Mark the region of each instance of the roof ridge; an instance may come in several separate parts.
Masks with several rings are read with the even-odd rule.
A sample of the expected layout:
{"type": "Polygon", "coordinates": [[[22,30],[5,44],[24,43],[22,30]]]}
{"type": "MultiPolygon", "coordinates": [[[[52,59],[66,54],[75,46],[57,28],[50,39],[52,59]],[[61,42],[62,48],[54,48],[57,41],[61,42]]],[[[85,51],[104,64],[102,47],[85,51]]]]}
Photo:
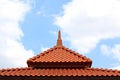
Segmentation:
{"type": "Polygon", "coordinates": [[[88,59],[92,61],[91,59],[86,57],[87,56],[83,56],[83,55],[78,53],[78,52],[71,50],[71,49],[64,46],[62,47],[65,49],[76,56],[81,57],[84,59],[86,59],[84,58],[88,59]]]}
{"type": "Polygon", "coordinates": [[[91,59],[86,57],[87,56],[83,56],[83,55],[76,52],[64,46],[55,46],[51,48],[41,53],[40,53],[26,61],[32,60],[32,61],[36,59],[36,58],[40,58],[40,56],[43,56],[50,53],[52,51],[56,49],[63,49],[72,54],[75,56],[77,56],[85,60],[87,59],[87,60],[92,62],[92,60],[91,59]]]}
{"type": "MultiPolygon", "coordinates": [[[[46,66],[44,65],[48,65],[48,64],[50,65],[49,63],[61,63],[63,64],[64,62],[64,67],[66,62],[68,63],[72,63],[71,66],[74,62],[74,64],[79,63],[79,66],[81,63],[81,67],[91,67],[92,63],[92,60],[88,58],[85,56],[83,56],[83,55],[76,52],[62,45],[62,42],[60,30],[59,29],[58,35],[57,44],[53,47],[45,51],[40,53],[37,55],[33,57],[28,60],[27,59],[27,63],[29,67],[35,65],[33,66],[37,66],[39,65],[40,67],[40,64],[46,66]],[[47,63],[47,64],[43,64],[43,62],[46,63],[47,63]]],[[[59,64],[54,64],[57,65],[59,64]]]]}
{"type": "Polygon", "coordinates": [[[39,58],[39,57],[49,53],[49,51],[53,50],[54,48],[53,46],[52,48],[48,48],[50,49],[44,51],[40,53],[35,56],[33,56],[33,57],[28,59],[27,61],[32,60],[36,59],[34,58],[39,58]]]}

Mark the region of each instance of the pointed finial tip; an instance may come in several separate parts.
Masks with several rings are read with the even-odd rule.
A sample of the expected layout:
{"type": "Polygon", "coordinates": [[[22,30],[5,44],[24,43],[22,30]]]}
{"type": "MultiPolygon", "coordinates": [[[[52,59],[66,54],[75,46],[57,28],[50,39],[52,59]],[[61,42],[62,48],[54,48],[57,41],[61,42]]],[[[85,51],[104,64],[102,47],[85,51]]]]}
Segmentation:
{"type": "Polygon", "coordinates": [[[62,46],[61,34],[60,30],[59,29],[58,34],[57,46],[62,46]]]}
{"type": "Polygon", "coordinates": [[[61,33],[59,29],[58,34],[58,39],[61,39],[61,33]]]}

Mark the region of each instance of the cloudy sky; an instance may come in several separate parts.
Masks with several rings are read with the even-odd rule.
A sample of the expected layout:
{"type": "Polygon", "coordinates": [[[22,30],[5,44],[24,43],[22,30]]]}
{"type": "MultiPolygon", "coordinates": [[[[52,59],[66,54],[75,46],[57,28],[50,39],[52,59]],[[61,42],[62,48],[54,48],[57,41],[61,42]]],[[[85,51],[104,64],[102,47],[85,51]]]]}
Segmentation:
{"type": "Polygon", "coordinates": [[[26,60],[35,55],[49,48],[54,46],[56,44],[57,34],[57,30],[61,30],[62,34],[63,44],[67,47],[88,57],[92,59],[93,62],[92,67],[120,69],[120,0],[0,0],[0,68],[22,67],[28,66],[26,64],[26,60]]]}

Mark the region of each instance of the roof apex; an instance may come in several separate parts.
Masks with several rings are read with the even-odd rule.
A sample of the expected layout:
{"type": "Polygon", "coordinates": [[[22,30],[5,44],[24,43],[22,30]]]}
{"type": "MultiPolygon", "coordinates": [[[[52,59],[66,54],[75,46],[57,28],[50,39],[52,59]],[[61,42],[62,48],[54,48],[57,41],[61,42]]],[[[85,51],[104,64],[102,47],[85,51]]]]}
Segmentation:
{"type": "Polygon", "coordinates": [[[47,67],[56,68],[69,68],[67,67],[74,68],[82,68],[91,67],[92,63],[92,60],[88,58],[87,57],[80,54],[74,51],[73,51],[70,49],[63,46],[57,47],[59,46],[54,46],[54,47],[47,50],[41,53],[36,56],[33,56],[35,57],[29,59],[28,61],[27,59],[27,63],[29,67],[40,67],[49,68],[47,67]]]}
{"type": "Polygon", "coordinates": [[[57,43],[54,47],[47,50],[41,53],[36,56],[33,56],[35,57],[28,59],[30,60],[27,60],[28,67],[43,67],[41,68],[45,67],[43,68],[48,67],[46,68],[50,67],[59,68],[57,67],[62,68],[60,67],[64,68],[68,68],[69,67],[74,68],[78,68],[78,67],[80,68],[85,67],[83,68],[90,67],[91,67],[92,63],[92,60],[88,58],[87,57],[75,52],[76,51],[71,51],[73,50],[69,49],[62,45],[61,33],[59,29],[58,34],[58,36],[57,43]]]}

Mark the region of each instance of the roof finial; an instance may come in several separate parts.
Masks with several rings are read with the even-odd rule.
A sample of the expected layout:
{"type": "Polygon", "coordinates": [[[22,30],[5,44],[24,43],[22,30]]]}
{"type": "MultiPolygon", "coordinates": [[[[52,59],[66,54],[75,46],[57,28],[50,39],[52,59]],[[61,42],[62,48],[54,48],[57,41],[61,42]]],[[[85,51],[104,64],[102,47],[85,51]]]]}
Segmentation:
{"type": "Polygon", "coordinates": [[[57,46],[62,46],[61,34],[60,30],[59,29],[58,34],[57,46]]]}

